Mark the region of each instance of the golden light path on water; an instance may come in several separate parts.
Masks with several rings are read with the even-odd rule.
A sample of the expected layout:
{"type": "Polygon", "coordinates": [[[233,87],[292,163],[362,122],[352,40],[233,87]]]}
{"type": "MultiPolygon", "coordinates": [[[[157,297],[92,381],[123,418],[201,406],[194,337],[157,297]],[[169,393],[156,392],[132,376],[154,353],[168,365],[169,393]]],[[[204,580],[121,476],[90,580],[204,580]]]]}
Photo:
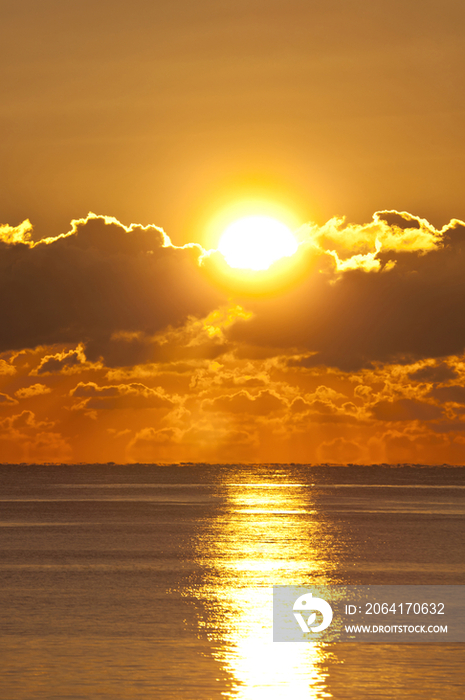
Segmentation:
{"type": "Polygon", "coordinates": [[[203,532],[200,547],[206,557],[201,557],[201,566],[210,567],[212,574],[200,592],[205,604],[205,619],[198,621],[212,644],[214,657],[234,680],[232,690],[225,696],[239,700],[281,700],[287,696],[297,700],[319,700],[333,696],[327,690],[325,665],[326,653],[324,647],[316,643],[274,643],[272,637],[272,585],[302,585],[311,578],[321,584],[329,581],[321,576],[321,555],[315,544],[321,537],[320,524],[313,519],[314,512],[309,501],[309,490],[298,485],[254,484],[231,484],[227,497],[227,507],[208,532],[203,532]]]}

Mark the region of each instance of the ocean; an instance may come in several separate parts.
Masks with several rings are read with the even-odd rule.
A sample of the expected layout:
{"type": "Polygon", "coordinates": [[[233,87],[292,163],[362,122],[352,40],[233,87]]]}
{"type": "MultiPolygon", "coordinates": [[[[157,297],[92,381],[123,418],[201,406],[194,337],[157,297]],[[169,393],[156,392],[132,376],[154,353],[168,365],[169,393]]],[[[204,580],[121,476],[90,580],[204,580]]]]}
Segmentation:
{"type": "Polygon", "coordinates": [[[272,643],[272,585],[353,584],[465,584],[465,471],[464,467],[397,465],[214,465],[185,463],[177,465],[0,465],[0,700],[221,700],[322,700],[397,699],[458,700],[465,696],[465,644],[370,644],[272,643]]]}

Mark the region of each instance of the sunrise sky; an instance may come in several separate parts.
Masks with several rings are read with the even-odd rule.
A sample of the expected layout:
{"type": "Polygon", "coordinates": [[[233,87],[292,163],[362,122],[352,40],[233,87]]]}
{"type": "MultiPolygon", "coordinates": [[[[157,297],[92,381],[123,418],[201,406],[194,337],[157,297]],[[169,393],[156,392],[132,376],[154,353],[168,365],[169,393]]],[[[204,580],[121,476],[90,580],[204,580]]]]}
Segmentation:
{"type": "Polygon", "coordinates": [[[464,41],[465,6],[462,1],[326,0],[144,1],[4,0],[0,4],[2,34],[0,144],[2,151],[0,214],[0,461],[142,462],[203,461],[465,463],[465,144],[464,41]],[[244,216],[269,216],[289,226],[299,250],[264,270],[233,270],[218,251],[223,230],[244,216]]]}

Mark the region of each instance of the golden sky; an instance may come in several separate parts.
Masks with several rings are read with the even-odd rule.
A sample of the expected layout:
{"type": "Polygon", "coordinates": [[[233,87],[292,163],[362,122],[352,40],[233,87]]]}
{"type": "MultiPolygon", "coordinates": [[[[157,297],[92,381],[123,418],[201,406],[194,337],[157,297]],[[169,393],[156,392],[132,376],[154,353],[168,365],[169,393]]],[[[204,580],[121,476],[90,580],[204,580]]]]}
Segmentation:
{"type": "Polygon", "coordinates": [[[464,183],[465,173],[463,3],[458,1],[254,0],[187,2],[54,0],[2,2],[0,145],[2,149],[0,235],[0,461],[100,461],[465,462],[465,458],[464,183]],[[277,262],[268,272],[232,272],[215,250],[224,225],[256,210],[288,222],[300,243],[297,255],[277,262]]]}

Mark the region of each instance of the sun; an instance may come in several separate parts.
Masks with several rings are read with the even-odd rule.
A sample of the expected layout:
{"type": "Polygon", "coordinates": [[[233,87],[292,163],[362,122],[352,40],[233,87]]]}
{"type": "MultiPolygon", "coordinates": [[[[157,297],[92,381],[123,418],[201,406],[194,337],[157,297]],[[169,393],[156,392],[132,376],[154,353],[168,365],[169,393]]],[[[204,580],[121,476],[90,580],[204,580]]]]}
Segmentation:
{"type": "Polygon", "coordinates": [[[298,248],[298,243],[290,229],[285,224],[274,218],[266,216],[248,216],[235,221],[226,228],[221,237],[218,248],[228,264],[232,268],[253,270],[258,271],[268,269],[273,263],[282,258],[294,255],[298,248]]]}

